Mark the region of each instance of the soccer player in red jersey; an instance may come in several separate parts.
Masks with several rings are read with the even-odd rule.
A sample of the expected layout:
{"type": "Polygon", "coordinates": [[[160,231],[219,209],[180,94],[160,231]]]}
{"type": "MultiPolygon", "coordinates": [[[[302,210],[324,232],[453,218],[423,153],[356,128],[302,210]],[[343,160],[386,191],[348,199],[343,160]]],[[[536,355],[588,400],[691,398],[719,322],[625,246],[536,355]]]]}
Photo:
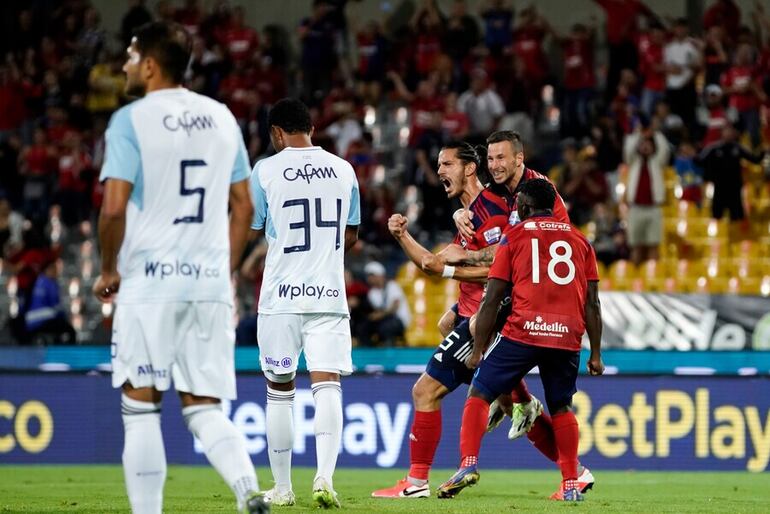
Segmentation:
{"type": "Polygon", "coordinates": [[[469,368],[477,368],[464,409],[460,440],[462,462],[457,472],[438,489],[439,497],[452,497],[464,488],[479,482],[477,466],[480,444],[485,431],[489,405],[501,393],[509,390],[534,367],[538,367],[552,421],[562,477],[561,489],[551,498],[566,501],[578,501],[583,499],[578,482],[578,423],[570,408],[575,391],[582,335],[587,331],[592,350],[586,367],[591,375],[601,375],[604,370],[600,347],[602,323],[598,292],[598,274],[594,251],[585,237],[567,223],[560,222],[553,214],[556,191],[546,179],[529,180],[519,189],[517,211],[522,222],[506,230],[491,267],[487,291],[476,320],[476,344],[467,363],[469,368]],[[489,346],[500,305],[511,285],[513,289],[512,308],[504,327],[489,346]]]}
{"type": "MultiPolygon", "coordinates": [[[[460,281],[460,295],[458,303],[443,316],[439,325],[444,341],[439,345],[413,389],[415,415],[410,434],[410,469],[407,477],[392,487],[374,491],[371,496],[385,498],[416,498],[429,496],[428,476],[441,435],[441,400],[462,384],[471,382],[473,371],[466,366],[465,361],[472,351],[473,343],[469,318],[478,311],[489,269],[489,266],[459,267],[445,266],[438,256],[434,255],[414,240],[407,230],[407,219],[396,213],[389,221],[389,228],[409,258],[429,275],[439,275],[460,281]]],[[[459,198],[464,207],[474,213],[475,236],[468,239],[458,235],[455,239],[456,244],[473,249],[478,249],[497,244],[508,224],[510,210],[504,198],[483,187],[476,174],[479,158],[475,150],[466,143],[450,143],[440,151],[438,174],[449,198],[459,198]]],[[[511,395],[531,400],[523,382],[514,386],[511,395]]],[[[543,451],[538,441],[532,441],[550,460],[555,460],[554,452],[543,451]]]]}

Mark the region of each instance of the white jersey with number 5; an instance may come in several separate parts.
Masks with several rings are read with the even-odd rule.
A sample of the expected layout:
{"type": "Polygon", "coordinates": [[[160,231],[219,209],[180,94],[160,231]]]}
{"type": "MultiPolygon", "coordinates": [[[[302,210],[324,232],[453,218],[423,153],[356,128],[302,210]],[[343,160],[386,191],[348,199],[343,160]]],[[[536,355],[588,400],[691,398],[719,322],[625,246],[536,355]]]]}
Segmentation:
{"type": "Polygon", "coordinates": [[[117,303],[122,304],[154,302],[211,301],[233,304],[229,268],[229,238],[228,203],[230,184],[248,179],[249,163],[241,132],[232,114],[223,104],[183,88],[156,90],[115,112],[106,133],[106,156],[100,179],[119,179],[133,183],[133,188],[127,210],[126,233],[118,258],[118,270],[122,278],[117,303]]]}
{"type": "Polygon", "coordinates": [[[327,313],[348,316],[349,312],[345,295],[344,272],[344,245],[346,225],[356,226],[360,224],[360,205],[358,184],[354,170],[348,162],[318,147],[297,148],[289,147],[271,157],[259,161],[252,172],[251,185],[255,208],[253,230],[264,230],[269,245],[259,303],[259,312],[266,314],[299,313],[327,313]]]}

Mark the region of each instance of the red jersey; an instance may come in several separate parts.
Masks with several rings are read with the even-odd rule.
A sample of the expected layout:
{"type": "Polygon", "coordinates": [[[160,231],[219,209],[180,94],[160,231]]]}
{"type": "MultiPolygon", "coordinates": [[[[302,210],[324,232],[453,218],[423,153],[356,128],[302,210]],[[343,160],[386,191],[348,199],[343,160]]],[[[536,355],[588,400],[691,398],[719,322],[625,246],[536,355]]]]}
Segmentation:
{"type": "MultiPolygon", "coordinates": [[[[519,219],[517,209],[517,201],[518,193],[523,184],[532,179],[545,179],[553,185],[549,178],[529,168],[525,168],[524,172],[515,190],[509,199],[510,215],[509,222],[510,226],[519,223],[519,219]]],[[[556,198],[553,210],[554,217],[561,222],[569,224],[570,221],[566,206],[561,196],[557,191],[556,198]]]]}
{"type": "Polygon", "coordinates": [[[511,312],[502,331],[504,337],[530,345],[574,351],[580,350],[582,337],[585,330],[585,301],[589,281],[598,281],[597,263],[593,249],[585,237],[568,223],[562,223],[552,216],[534,217],[507,229],[498,249],[488,277],[510,282],[513,286],[511,312]]]}
{"type": "Polygon", "coordinates": [[[721,134],[724,127],[729,121],[726,110],[723,107],[719,106],[709,110],[709,115],[706,127],[706,132],[701,146],[705,147],[721,139],[721,134]]]}
{"type": "Polygon", "coordinates": [[[733,66],[723,73],[722,78],[722,85],[726,88],[746,88],[741,92],[735,92],[729,95],[729,105],[739,112],[746,112],[758,108],[759,102],[754,92],[751,88],[752,82],[756,80],[753,67],[745,66],[733,66]]]}
{"type": "Polygon", "coordinates": [[[581,39],[571,38],[562,43],[562,47],[564,55],[564,89],[573,90],[591,88],[595,87],[593,45],[592,39],[581,39]]]}
{"type": "MultiPolygon", "coordinates": [[[[489,189],[484,189],[468,207],[473,214],[472,222],[475,232],[473,239],[467,240],[459,234],[455,238],[454,243],[459,245],[468,250],[478,250],[499,243],[504,230],[508,226],[509,210],[506,200],[489,189]]],[[[484,291],[484,283],[460,282],[460,293],[458,301],[458,312],[460,316],[469,317],[477,313],[484,291]]]]}
{"type": "Polygon", "coordinates": [[[639,54],[639,70],[644,79],[643,87],[649,90],[661,92],[666,90],[666,80],[665,71],[661,70],[655,68],[663,63],[663,46],[654,43],[648,38],[641,38],[638,46],[639,54]]]}
{"type": "Polygon", "coordinates": [[[515,30],[513,34],[513,53],[523,62],[526,72],[532,80],[538,83],[544,80],[548,73],[548,62],[542,47],[542,43],[545,36],[544,31],[538,27],[522,27],[515,30]]]}

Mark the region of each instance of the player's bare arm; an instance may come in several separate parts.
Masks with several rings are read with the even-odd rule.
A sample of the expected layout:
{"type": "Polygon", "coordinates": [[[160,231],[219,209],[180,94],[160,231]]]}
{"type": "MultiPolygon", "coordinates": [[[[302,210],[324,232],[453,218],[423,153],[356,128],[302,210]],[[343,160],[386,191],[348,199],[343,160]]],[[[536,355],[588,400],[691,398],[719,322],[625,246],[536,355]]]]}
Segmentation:
{"type": "Polygon", "coordinates": [[[448,245],[442,253],[442,257],[445,263],[453,265],[462,265],[487,267],[491,266],[494,257],[497,250],[498,244],[488,246],[479,250],[467,250],[458,245],[448,245]]]}
{"type": "Polygon", "coordinates": [[[601,306],[598,294],[598,281],[589,281],[587,291],[585,305],[585,313],[586,331],[588,335],[590,343],[590,356],[587,363],[587,368],[590,375],[602,375],[604,371],[604,365],[601,358],[601,337],[602,331],[601,306]]]}
{"type": "Polygon", "coordinates": [[[358,225],[347,225],[345,231],[345,252],[349,251],[356,243],[358,241],[359,227],[358,225]]]}
{"type": "Polygon", "coordinates": [[[501,303],[505,296],[510,283],[496,278],[491,278],[488,283],[486,295],[481,304],[479,311],[476,316],[475,329],[475,341],[472,354],[469,358],[466,364],[471,369],[476,368],[488,346],[493,333],[498,310],[501,303]]]}
{"type": "Polygon", "coordinates": [[[121,278],[117,270],[117,257],[124,238],[126,223],[126,209],[133,187],[132,183],[118,179],[109,179],[105,181],[103,205],[100,212],[98,229],[101,254],[101,272],[93,287],[93,292],[101,302],[110,302],[115,293],[119,290],[121,278]]]}
{"type": "Polygon", "coordinates": [[[254,210],[248,180],[244,180],[231,184],[229,194],[230,216],[229,226],[230,244],[230,269],[231,273],[237,270],[247,241],[249,236],[250,226],[254,210]]]}

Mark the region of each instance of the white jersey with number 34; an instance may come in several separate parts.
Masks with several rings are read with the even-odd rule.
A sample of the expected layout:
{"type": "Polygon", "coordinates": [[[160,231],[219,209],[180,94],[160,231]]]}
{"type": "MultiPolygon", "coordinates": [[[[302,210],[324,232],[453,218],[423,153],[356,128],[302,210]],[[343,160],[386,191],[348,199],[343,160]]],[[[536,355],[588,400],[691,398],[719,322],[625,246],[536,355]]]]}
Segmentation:
{"type": "Polygon", "coordinates": [[[227,106],[182,88],[156,90],[117,111],[112,118],[106,134],[106,156],[100,180],[119,179],[134,184],[127,211],[125,236],[118,258],[118,267],[122,280],[117,302],[121,304],[155,302],[200,301],[232,302],[229,267],[230,255],[228,209],[230,184],[248,179],[249,167],[248,158],[240,129],[227,106]]]}
{"type": "Polygon", "coordinates": [[[344,278],[344,250],[346,225],[356,226],[360,224],[360,205],[358,184],[354,170],[348,162],[318,147],[295,148],[289,147],[275,155],[258,162],[252,171],[251,184],[255,207],[253,230],[264,230],[269,245],[259,303],[259,312],[266,314],[293,313],[324,313],[348,315],[344,278]]]}

